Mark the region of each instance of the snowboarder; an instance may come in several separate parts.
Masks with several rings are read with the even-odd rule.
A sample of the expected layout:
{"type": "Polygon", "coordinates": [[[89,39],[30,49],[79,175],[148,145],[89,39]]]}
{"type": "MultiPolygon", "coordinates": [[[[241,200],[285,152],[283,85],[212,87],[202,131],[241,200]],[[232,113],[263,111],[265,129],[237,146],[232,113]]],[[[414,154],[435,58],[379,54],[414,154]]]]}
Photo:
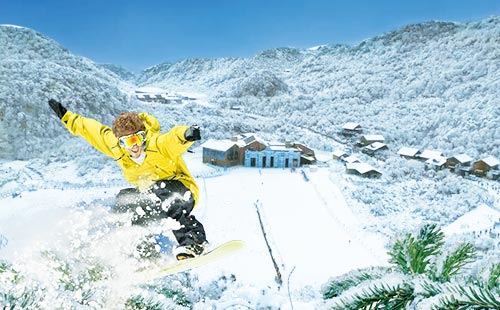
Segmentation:
{"type": "Polygon", "coordinates": [[[123,189],[116,195],[115,210],[119,212],[132,212],[132,224],[143,224],[164,218],[172,218],[178,221],[181,228],[172,232],[180,245],[173,251],[176,258],[180,260],[201,255],[207,242],[204,227],[191,213],[198,200],[198,187],[181,156],[194,142],[201,139],[199,127],[195,125],[191,126],[175,126],[169,132],[164,134],[160,133],[160,124],[156,118],[146,113],[124,112],[115,119],[111,128],[93,119],[87,118],[67,110],[60,102],[50,98],[49,105],[69,131],[74,135],[80,136],[99,151],[114,159],[121,168],[125,178],[137,187],[123,189]]]}

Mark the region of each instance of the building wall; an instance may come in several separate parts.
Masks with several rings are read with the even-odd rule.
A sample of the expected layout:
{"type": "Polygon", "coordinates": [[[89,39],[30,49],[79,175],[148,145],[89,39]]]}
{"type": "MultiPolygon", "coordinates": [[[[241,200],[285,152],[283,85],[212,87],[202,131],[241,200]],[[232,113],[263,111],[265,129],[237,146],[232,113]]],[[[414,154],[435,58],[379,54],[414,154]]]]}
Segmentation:
{"type": "Polygon", "coordinates": [[[315,156],[315,151],[310,148],[300,143],[293,143],[292,146],[298,148],[300,151],[301,149],[302,154],[313,156],[315,156]]]}
{"type": "Polygon", "coordinates": [[[223,151],[206,148],[203,148],[203,163],[208,163],[223,167],[234,166],[240,164],[238,157],[238,147],[234,146],[227,151],[223,151]]]}
{"type": "Polygon", "coordinates": [[[247,150],[254,151],[261,151],[265,149],[266,147],[266,145],[258,141],[254,141],[249,144],[239,149],[239,161],[240,165],[245,165],[245,160],[246,152],[247,150]]]}
{"type": "Polygon", "coordinates": [[[487,165],[484,161],[480,160],[473,164],[473,173],[478,176],[485,177],[487,173],[487,172],[491,170],[491,167],[487,165]]]}
{"type": "Polygon", "coordinates": [[[245,161],[244,166],[248,167],[269,168],[285,168],[300,167],[300,151],[274,151],[266,149],[262,151],[257,151],[247,150],[245,153],[245,161]]]}
{"type": "Polygon", "coordinates": [[[341,131],[343,135],[348,136],[352,136],[363,133],[361,128],[356,128],[358,129],[342,129],[342,131],[341,131]]]}
{"type": "Polygon", "coordinates": [[[446,167],[453,169],[460,163],[457,159],[453,158],[448,158],[446,162],[446,167]]]}

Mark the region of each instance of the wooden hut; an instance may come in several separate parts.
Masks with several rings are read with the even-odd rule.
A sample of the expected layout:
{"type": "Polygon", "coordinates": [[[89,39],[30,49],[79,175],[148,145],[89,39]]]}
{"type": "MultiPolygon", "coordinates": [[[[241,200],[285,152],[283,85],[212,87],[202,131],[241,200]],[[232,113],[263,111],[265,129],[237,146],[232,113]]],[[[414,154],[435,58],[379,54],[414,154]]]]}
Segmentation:
{"type": "Polygon", "coordinates": [[[346,164],[346,172],[350,174],[355,174],[360,175],[364,177],[375,178],[380,177],[382,173],[373,167],[368,164],[364,163],[357,162],[355,163],[350,163],[346,164]]]}
{"type": "Polygon", "coordinates": [[[209,140],[202,144],[203,155],[202,159],[203,163],[208,163],[219,166],[225,167],[234,166],[240,164],[239,157],[239,148],[237,144],[233,141],[227,140],[209,140]]]}
{"type": "Polygon", "coordinates": [[[427,169],[438,170],[442,170],[445,166],[447,159],[444,157],[436,157],[434,158],[429,158],[429,159],[425,161],[425,168],[427,169]]]}
{"type": "Polygon", "coordinates": [[[477,161],[473,164],[472,173],[477,176],[481,177],[485,177],[489,174],[496,174],[496,170],[498,170],[500,165],[500,160],[492,156],[490,156],[483,159],[477,161]]]}
{"type": "Polygon", "coordinates": [[[333,152],[332,158],[335,160],[340,160],[348,156],[349,155],[345,152],[340,150],[337,150],[333,152]]]}
{"type": "Polygon", "coordinates": [[[444,155],[441,151],[429,150],[424,150],[420,155],[419,153],[418,158],[424,161],[426,161],[430,159],[439,159],[443,157],[444,157],[444,155]]]}
{"type": "Polygon", "coordinates": [[[417,159],[420,152],[418,149],[414,148],[406,147],[402,147],[398,152],[399,155],[404,158],[409,159],[417,159]]]}
{"type": "Polygon", "coordinates": [[[451,170],[452,171],[460,174],[461,175],[465,175],[466,172],[470,171],[472,162],[472,158],[466,154],[460,154],[451,157],[447,159],[445,166],[451,170]]]}
{"type": "Polygon", "coordinates": [[[381,135],[365,135],[359,138],[358,145],[363,146],[367,146],[371,144],[376,142],[383,143],[385,142],[385,138],[381,135]]]}
{"type": "Polygon", "coordinates": [[[360,124],[352,122],[348,122],[342,126],[342,134],[346,136],[351,136],[356,135],[362,133],[362,128],[360,124]]]}
{"type": "Polygon", "coordinates": [[[365,146],[362,150],[362,152],[367,154],[369,155],[373,155],[377,152],[386,149],[388,149],[387,145],[381,142],[375,142],[367,146],[365,146]]]}

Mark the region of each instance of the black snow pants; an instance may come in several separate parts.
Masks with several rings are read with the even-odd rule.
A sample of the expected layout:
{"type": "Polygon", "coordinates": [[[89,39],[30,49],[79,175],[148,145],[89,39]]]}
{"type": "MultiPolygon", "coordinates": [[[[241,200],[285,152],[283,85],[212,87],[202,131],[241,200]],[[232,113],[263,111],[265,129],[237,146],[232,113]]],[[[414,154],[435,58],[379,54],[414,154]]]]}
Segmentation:
{"type": "Polygon", "coordinates": [[[178,230],[174,230],[173,233],[178,243],[182,246],[202,243],[206,241],[205,231],[203,226],[191,213],[195,203],[190,191],[181,182],[176,180],[171,181],[163,180],[158,181],[145,192],[141,192],[135,188],[128,188],[120,190],[116,198],[115,207],[115,211],[123,213],[130,212],[132,215],[132,224],[143,225],[164,218],[171,218],[177,220],[182,227],[178,230]]]}

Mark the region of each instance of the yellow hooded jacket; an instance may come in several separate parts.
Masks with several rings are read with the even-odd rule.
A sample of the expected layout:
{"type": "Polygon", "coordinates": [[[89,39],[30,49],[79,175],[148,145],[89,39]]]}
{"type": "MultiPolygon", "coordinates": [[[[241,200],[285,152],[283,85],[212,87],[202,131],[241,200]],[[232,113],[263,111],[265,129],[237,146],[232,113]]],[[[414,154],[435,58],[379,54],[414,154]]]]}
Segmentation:
{"type": "Polygon", "coordinates": [[[144,191],[159,180],[180,180],[191,192],[197,205],[199,194],[198,188],[181,155],[195,142],[185,141],[184,134],[189,126],[174,126],[169,133],[161,134],[159,121],[154,117],[146,113],[139,113],[139,117],[143,120],[146,130],[146,156],[143,164],[138,164],[131,159],[127,151],[120,147],[118,139],[113,133],[111,128],[102,124],[95,120],[68,111],[61,120],[64,125],[73,135],[82,137],[95,148],[106,155],[114,159],[121,168],[124,176],[129,182],[137,186],[140,191],[144,191]]]}

